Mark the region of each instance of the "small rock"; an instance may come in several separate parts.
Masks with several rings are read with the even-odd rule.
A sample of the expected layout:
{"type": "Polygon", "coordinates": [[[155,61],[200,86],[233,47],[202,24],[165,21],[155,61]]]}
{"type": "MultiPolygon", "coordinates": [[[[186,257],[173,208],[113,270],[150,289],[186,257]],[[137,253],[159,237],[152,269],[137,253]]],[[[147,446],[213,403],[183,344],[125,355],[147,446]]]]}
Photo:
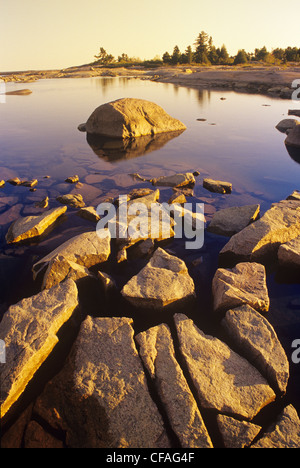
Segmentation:
{"type": "Polygon", "coordinates": [[[79,176],[77,175],[73,175],[75,176],[71,176],[66,179],[65,182],[70,183],[74,183],[72,184],[79,182],[79,176]]]}
{"type": "Polygon", "coordinates": [[[63,204],[65,204],[73,208],[78,208],[85,207],[85,202],[84,204],[83,198],[81,194],[66,194],[68,195],[63,195],[56,198],[56,200],[63,204]]]}
{"type": "Polygon", "coordinates": [[[203,187],[212,192],[220,193],[225,194],[230,194],[232,191],[232,185],[231,183],[217,180],[214,180],[209,178],[205,178],[203,181],[203,187]]]}
{"type": "Polygon", "coordinates": [[[0,188],[1,188],[5,185],[5,181],[4,180],[0,180],[0,188]]]}
{"type": "Polygon", "coordinates": [[[78,128],[78,130],[82,132],[86,132],[86,124],[84,123],[80,123],[82,124],[79,124],[77,128],[78,128]]]}
{"type": "Polygon", "coordinates": [[[97,274],[98,278],[100,281],[103,287],[106,294],[116,290],[117,288],[115,280],[109,275],[108,274],[104,272],[98,271],[97,274]]]}
{"type": "Polygon", "coordinates": [[[276,125],[276,129],[283,133],[284,133],[288,130],[293,129],[295,126],[300,124],[300,123],[298,120],[294,119],[283,119],[276,125]]]}
{"type": "Polygon", "coordinates": [[[261,312],[268,312],[270,303],[266,281],[266,271],[263,265],[256,263],[239,263],[232,269],[227,269],[219,268],[216,272],[212,282],[213,302],[214,312],[224,312],[230,309],[246,304],[261,312]]]}
{"type": "Polygon", "coordinates": [[[94,207],[83,207],[85,208],[81,208],[81,210],[76,214],[79,216],[90,221],[94,222],[98,222],[100,219],[100,217],[94,207]]]}
{"type": "Polygon", "coordinates": [[[136,247],[135,252],[138,257],[146,256],[152,254],[154,250],[155,246],[154,240],[150,238],[145,240],[144,240],[137,244],[136,247]]]}
{"type": "Polygon", "coordinates": [[[49,203],[49,198],[48,196],[46,197],[42,200],[40,202],[36,202],[35,205],[35,207],[39,208],[43,208],[44,209],[48,207],[49,203]]]}
{"type": "Polygon", "coordinates": [[[22,90],[17,90],[4,93],[7,95],[28,95],[32,93],[32,91],[28,89],[20,89],[22,90]]]}
{"type": "Polygon", "coordinates": [[[195,296],[195,289],[193,280],[189,275],[185,263],[177,257],[170,255],[162,249],[158,248],[146,266],[123,287],[121,293],[124,298],[135,306],[140,306],[148,308],[159,309],[171,304],[177,303],[181,301],[195,296]]]}
{"type": "Polygon", "coordinates": [[[251,448],[299,448],[300,444],[300,422],[299,417],[296,410],[292,405],[288,405],[283,411],[279,417],[276,423],[269,427],[268,430],[261,439],[251,446],[251,448]]]}
{"type": "Polygon", "coordinates": [[[295,200],[300,201],[300,192],[299,190],[295,190],[292,194],[287,197],[287,200],[295,200]]]}
{"type": "Polygon", "coordinates": [[[11,183],[10,184],[15,186],[23,184],[22,183],[22,181],[17,177],[7,180],[7,183],[11,183]]]}
{"type": "Polygon", "coordinates": [[[249,446],[261,430],[261,427],[252,423],[244,421],[240,421],[231,417],[225,415],[217,414],[217,421],[218,427],[221,433],[225,448],[244,448],[249,446]]]}
{"type": "Polygon", "coordinates": [[[152,179],[152,184],[155,186],[182,187],[188,185],[194,185],[195,183],[195,179],[193,174],[191,173],[184,173],[182,174],[176,174],[169,176],[165,176],[154,179],[152,179]]]}
{"type": "Polygon", "coordinates": [[[35,187],[38,183],[38,180],[36,179],[32,179],[34,180],[25,181],[21,182],[21,185],[27,187],[31,188],[35,187]]]}
{"type": "Polygon", "coordinates": [[[151,194],[152,192],[153,194],[153,190],[148,188],[137,188],[132,190],[131,190],[128,195],[129,195],[129,200],[135,199],[137,198],[146,196],[151,194]]]}
{"type": "Polygon", "coordinates": [[[124,248],[120,250],[117,253],[117,263],[120,263],[127,260],[127,250],[124,248]]]}
{"type": "Polygon", "coordinates": [[[175,192],[170,198],[168,201],[168,205],[169,203],[170,205],[174,203],[182,204],[186,203],[186,198],[184,194],[179,192],[175,192]]]}
{"type": "Polygon", "coordinates": [[[257,220],[259,216],[260,212],[260,205],[251,205],[239,207],[232,207],[221,210],[215,213],[207,229],[208,231],[213,233],[230,237],[243,229],[251,223],[257,220]]]}
{"type": "Polygon", "coordinates": [[[61,208],[55,208],[41,215],[37,216],[30,216],[22,218],[17,219],[10,227],[6,235],[6,241],[8,244],[15,243],[28,239],[37,237],[41,235],[51,226],[55,223],[57,219],[65,213],[67,209],[65,206],[61,208]]]}

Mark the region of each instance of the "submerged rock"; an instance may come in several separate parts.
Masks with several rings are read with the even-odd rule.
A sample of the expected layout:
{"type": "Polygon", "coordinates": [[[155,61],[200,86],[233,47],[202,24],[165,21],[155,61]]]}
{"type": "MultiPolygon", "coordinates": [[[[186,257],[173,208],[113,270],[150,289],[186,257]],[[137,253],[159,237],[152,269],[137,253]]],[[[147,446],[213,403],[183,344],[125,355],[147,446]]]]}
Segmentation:
{"type": "Polygon", "coordinates": [[[65,205],[64,207],[52,209],[41,215],[37,216],[30,216],[22,218],[17,219],[10,227],[6,235],[6,241],[8,244],[21,242],[22,241],[40,236],[51,226],[56,222],[56,220],[66,212],[67,208],[65,205]]]}
{"type": "Polygon", "coordinates": [[[193,321],[182,314],[175,314],[174,318],[178,336],[180,351],[187,366],[202,407],[216,410],[231,415],[235,415],[250,420],[265,406],[275,399],[275,394],[261,374],[245,359],[232,350],[228,345],[216,338],[205,334],[194,325],[193,321]]]}
{"type": "Polygon", "coordinates": [[[232,184],[228,182],[210,179],[211,178],[205,178],[203,181],[203,187],[212,192],[220,193],[225,194],[230,194],[232,191],[232,184]]]}
{"type": "Polygon", "coordinates": [[[288,405],[283,411],[276,422],[268,428],[268,430],[261,439],[251,446],[251,448],[299,448],[300,444],[300,422],[299,417],[296,410],[292,405],[288,405]]]}
{"type": "Polygon", "coordinates": [[[194,283],[188,272],[186,265],[182,260],[169,254],[162,249],[158,248],[146,266],[123,287],[121,293],[124,298],[135,306],[141,306],[147,308],[159,309],[164,307],[195,296],[195,290],[194,283]]]}
{"type": "Polygon", "coordinates": [[[249,446],[261,430],[261,427],[255,424],[245,421],[240,421],[231,417],[225,415],[217,414],[217,421],[218,427],[221,433],[225,448],[244,448],[249,446]]]}
{"type": "Polygon", "coordinates": [[[159,106],[149,101],[132,98],[125,98],[101,105],[92,113],[86,123],[86,131],[91,134],[97,134],[114,138],[133,138],[145,135],[154,135],[160,133],[177,131],[186,129],[186,126],[178,120],[171,117],[159,106]]]}
{"type": "Polygon", "coordinates": [[[293,200],[284,200],[274,204],[261,218],[233,236],[220,252],[222,262],[253,261],[265,261],[273,255],[276,255],[280,244],[288,242],[300,235],[300,205],[299,201],[293,200]]]}
{"type": "Polygon", "coordinates": [[[213,448],[211,440],[196,402],[184,376],[183,372],[175,357],[175,352],[169,327],[165,324],[161,324],[137,335],[136,340],[140,347],[139,352],[145,366],[156,386],[165,410],[166,410],[171,426],[178,438],[182,448],[213,448]]]}
{"type": "Polygon", "coordinates": [[[64,368],[48,384],[35,405],[34,411],[53,428],[63,430],[66,434],[66,445],[71,448],[145,448],[170,447],[161,416],[149,393],[145,374],[133,338],[134,332],[131,318],[93,318],[88,316],[82,324],[78,335],[64,368]]]}
{"type": "Polygon", "coordinates": [[[92,207],[85,207],[81,208],[79,212],[77,213],[78,215],[79,216],[90,221],[94,222],[98,222],[100,219],[100,217],[97,212],[95,208],[91,206],[92,207]]]}
{"type": "Polygon", "coordinates": [[[208,231],[213,233],[230,237],[231,236],[239,232],[250,224],[258,219],[260,212],[260,205],[251,205],[239,207],[232,207],[220,210],[215,213],[207,229],[208,231]]]}
{"type": "Polygon", "coordinates": [[[266,271],[263,265],[256,263],[238,263],[233,269],[227,269],[219,268],[216,272],[212,282],[213,302],[214,312],[224,312],[230,309],[246,304],[261,312],[268,312],[270,303],[266,281],[266,271]]]}
{"type": "Polygon", "coordinates": [[[4,340],[6,351],[6,362],[1,369],[1,417],[5,415],[12,405],[16,402],[35,373],[51,352],[58,341],[57,333],[62,326],[71,316],[78,305],[78,293],[74,281],[69,280],[48,291],[43,291],[35,296],[24,299],[15,305],[11,306],[4,315],[0,325],[0,339],[4,340]]]}
{"type": "Polygon", "coordinates": [[[73,175],[75,176],[70,176],[64,181],[67,183],[75,183],[79,182],[79,176],[77,175],[73,175]]]}
{"type": "Polygon", "coordinates": [[[275,331],[269,322],[263,316],[248,305],[246,305],[227,311],[225,318],[222,321],[222,325],[239,350],[239,352],[255,365],[275,389],[285,394],[289,378],[289,363],[285,352],[279,340],[275,331]]]}

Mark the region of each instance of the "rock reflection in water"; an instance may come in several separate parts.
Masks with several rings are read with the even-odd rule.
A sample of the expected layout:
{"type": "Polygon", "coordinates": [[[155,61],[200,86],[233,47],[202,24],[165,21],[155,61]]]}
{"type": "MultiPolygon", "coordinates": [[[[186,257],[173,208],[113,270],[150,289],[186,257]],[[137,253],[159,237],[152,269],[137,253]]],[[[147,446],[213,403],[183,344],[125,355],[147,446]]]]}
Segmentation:
{"type": "Polygon", "coordinates": [[[178,131],[172,132],[161,133],[153,136],[149,135],[131,139],[113,139],[92,134],[87,134],[87,142],[97,156],[107,161],[111,162],[134,158],[142,156],[156,150],[160,149],[171,140],[179,136],[184,131],[178,131]]]}
{"type": "Polygon", "coordinates": [[[296,147],[288,145],[285,145],[288,153],[292,159],[296,162],[300,164],[300,147],[296,147]]]}

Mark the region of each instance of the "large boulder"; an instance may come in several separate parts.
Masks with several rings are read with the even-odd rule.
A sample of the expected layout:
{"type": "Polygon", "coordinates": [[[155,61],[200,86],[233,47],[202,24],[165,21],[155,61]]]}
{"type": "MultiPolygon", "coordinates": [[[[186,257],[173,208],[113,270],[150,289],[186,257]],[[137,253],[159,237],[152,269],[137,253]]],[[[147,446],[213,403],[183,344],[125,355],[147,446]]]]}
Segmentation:
{"type": "Polygon", "coordinates": [[[195,295],[195,288],[194,283],[188,272],[186,265],[182,260],[169,254],[161,248],[158,248],[146,266],[136,275],[127,282],[121,291],[122,296],[133,305],[148,308],[157,309],[186,300],[193,298],[195,295]]]}
{"type": "Polygon", "coordinates": [[[267,379],[275,390],[279,390],[280,393],[285,393],[287,387],[289,376],[289,363],[285,352],[280,342],[274,329],[265,317],[248,305],[245,305],[240,307],[227,311],[225,318],[221,322],[228,335],[235,344],[240,353],[256,366],[267,379]]]}
{"type": "Polygon", "coordinates": [[[62,284],[48,291],[43,291],[35,296],[23,299],[15,305],[11,306],[4,315],[0,325],[0,339],[5,341],[6,363],[1,365],[1,416],[3,417],[24,391],[27,385],[41,365],[49,355],[58,341],[57,333],[65,322],[69,319],[78,305],[78,292],[75,284],[72,280],[68,280],[62,284]]]}
{"type": "Polygon", "coordinates": [[[93,318],[88,316],[82,324],[78,335],[64,368],[47,385],[44,391],[37,400],[34,411],[47,422],[49,426],[56,430],[63,430],[66,434],[66,443],[68,448],[107,448],[111,449],[126,448],[168,448],[170,445],[161,416],[149,393],[146,376],[134,342],[134,332],[131,318],[93,318]]]}
{"type": "Polygon", "coordinates": [[[165,324],[161,324],[137,335],[136,340],[139,345],[139,352],[144,364],[156,386],[159,395],[172,427],[180,442],[182,448],[213,448],[211,440],[196,402],[184,376],[183,372],[176,359],[174,347],[169,327],[165,324]]]}
{"type": "Polygon", "coordinates": [[[271,208],[258,220],[248,226],[238,233],[233,236],[223,248],[220,253],[220,258],[223,264],[228,263],[235,263],[239,261],[255,261],[264,262],[271,257],[276,256],[279,246],[284,243],[288,242],[300,235],[300,202],[296,200],[285,200],[273,204],[271,208]]]}
{"type": "Polygon", "coordinates": [[[245,359],[232,350],[227,344],[212,336],[204,334],[192,321],[182,314],[175,314],[174,318],[178,336],[180,351],[187,366],[196,391],[202,407],[216,410],[220,412],[250,420],[265,406],[275,399],[275,394],[262,375],[245,359]]]}
{"type": "Polygon", "coordinates": [[[251,263],[244,262],[238,264],[232,269],[219,268],[215,273],[212,284],[213,300],[214,312],[225,312],[230,309],[246,304],[261,312],[268,312],[270,303],[266,281],[266,271],[264,266],[255,262],[251,263]]]}
{"type": "Polygon", "coordinates": [[[29,239],[41,236],[47,229],[54,225],[58,218],[62,216],[66,212],[67,208],[66,206],[59,208],[55,208],[46,212],[41,215],[37,216],[30,216],[22,218],[17,219],[10,227],[6,235],[6,240],[8,244],[21,242],[29,239]]]}
{"type": "Polygon", "coordinates": [[[131,98],[125,98],[104,104],[95,109],[95,110],[88,119],[86,123],[86,132],[92,134],[97,134],[113,138],[133,138],[145,135],[153,135],[166,132],[182,131],[187,128],[182,122],[169,116],[161,107],[156,104],[146,100],[131,98]]]}

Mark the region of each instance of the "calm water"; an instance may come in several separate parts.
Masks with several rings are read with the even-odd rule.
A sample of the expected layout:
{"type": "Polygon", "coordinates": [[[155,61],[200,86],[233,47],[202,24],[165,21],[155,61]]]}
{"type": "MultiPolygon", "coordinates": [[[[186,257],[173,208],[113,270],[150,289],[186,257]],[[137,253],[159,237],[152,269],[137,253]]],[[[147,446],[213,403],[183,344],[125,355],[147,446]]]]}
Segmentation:
{"type": "MultiPolygon", "coordinates": [[[[49,195],[51,208],[59,205],[55,199],[59,194],[73,192],[82,193],[87,205],[97,206],[102,199],[127,192],[136,187],[149,187],[148,183],[136,181],[128,174],[138,173],[147,178],[179,172],[199,170],[201,174],[197,179],[193,201],[204,202],[208,221],[217,209],[260,202],[263,213],[272,203],[284,199],[295,189],[300,189],[300,166],[288,153],[284,145],[284,135],[275,130],[275,125],[286,116],[289,108],[293,107],[289,101],[223,91],[198,91],[130,78],[92,78],[77,79],[44,80],[26,85],[7,84],[7,91],[28,87],[34,92],[28,96],[6,96],[6,104],[0,104],[0,180],[16,176],[22,179],[38,178],[39,182],[35,193],[24,187],[6,186],[0,190],[0,300],[3,312],[8,305],[17,301],[34,290],[30,270],[34,261],[57,246],[64,240],[92,227],[90,223],[76,216],[74,211],[68,209],[68,217],[41,242],[23,246],[10,247],[5,244],[4,237],[11,222],[21,215],[35,214],[31,207],[36,202],[49,195]],[[112,149],[103,151],[86,139],[86,134],[77,130],[78,124],[85,122],[94,109],[103,103],[123,97],[135,97],[151,100],[162,106],[166,111],[186,124],[187,130],[177,137],[169,139],[159,138],[150,144],[142,140],[139,147],[125,150],[112,149]],[[234,192],[230,195],[211,194],[202,187],[203,176],[232,182],[234,192]],[[67,177],[75,174],[79,176],[84,187],[78,189],[63,182],[67,177]],[[196,121],[202,118],[207,121],[196,121]]],[[[300,338],[300,309],[295,306],[295,300],[300,299],[299,282],[279,280],[275,272],[270,272],[267,278],[272,306],[268,317],[276,330],[290,358],[292,340],[300,338]]],[[[172,241],[168,247],[187,262],[197,287],[199,304],[195,317],[210,315],[210,286],[212,277],[217,267],[218,252],[229,239],[206,233],[204,246],[200,252],[186,251],[182,241],[172,241]],[[195,267],[190,263],[200,256],[202,261],[195,267]]],[[[288,397],[300,411],[298,392],[300,381],[300,365],[291,364],[291,383],[288,397]]],[[[167,201],[173,193],[172,189],[164,188],[161,192],[161,201],[167,201]]],[[[120,285],[132,272],[128,266],[118,277],[120,285]]]]}

